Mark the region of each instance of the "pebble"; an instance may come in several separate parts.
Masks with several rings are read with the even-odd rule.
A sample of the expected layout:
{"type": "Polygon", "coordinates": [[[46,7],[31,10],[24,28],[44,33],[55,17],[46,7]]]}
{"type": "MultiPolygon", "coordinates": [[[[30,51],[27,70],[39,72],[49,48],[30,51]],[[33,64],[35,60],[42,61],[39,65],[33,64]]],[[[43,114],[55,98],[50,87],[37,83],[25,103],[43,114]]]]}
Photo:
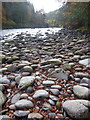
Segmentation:
{"type": "Polygon", "coordinates": [[[9,116],[5,115],[0,115],[0,120],[12,120],[9,116]]]}
{"type": "Polygon", "coordinates": [[[23,100],[20,100],[15,103],[15,107],[18,109],[26,109],[24,108],[28,109],[33,107],[35,105],[30,101],[25,99],[21,99],[23,100]]]}
{"type": "Polygon", "coordinates": [[[42,84],[45,86],[50,86],[55,84],[55,82],[54,81],[46,80],[47,81],[43,81],[42,84]]]}
{"type": "Polygon", "coordinates": [[[88,118],[89,112],[88,111],[89,109],[85,106],[87,105],[84,105],[88,102],[84,100],[68,100],[63,103],[63,107],[64,109],[71,118],[78,119],[84,119],[88,118]],[[85,104],[83,103],[85,102],[85,104]],[[83,102],[82,103],[82,101],[83,101],[83,102]]]}
{"type": "Polygon", "coordinates": [[[35,119],[40,120],[44,119],[43,118],[43,116],[39,113],[30,113],[28,116],[28,120],[34,119],[35,120],[35,119]]]}
{"type": "Polygon", "coordinates": [[[26,111],[18,110],[14,112],[14,115],[17,117],[23,117],[27,116],[30,112],[31,111],[26,111]]]}
{"type": "Polygon", "coordinates": [[[33,84],[35,79],[35,77],[33,76],[25,76],[27,77],[23,77],[20,79],[19,86],[19,87],[23,87],[23,86],[27,87],[33,84]]]}
{"type": "Polygon", "coordinates": [[[34,93],[33,98],[42,98],[43,99],[44,98],[48,98],[49,97],[49,93],[45,90],[38,90],[34,93]]]}
{"type": "Polygon", "coordinates": [[[90,89],[89,88],[77,85],[76,84],[73,88],[73,91],[75,95],[79,98],[88,99],[90,96],[90,89]]]}
{"type": "Polygon", "coordinates": [[[58,94],[59,96],[59,90],[57,89],[50,89],[50,91],[52,94],[57,96],[58,94]]]}
{"type": "Polygon", "coordinates": [[[21,94],[20,96],[20,93],[18,93],[12,97],[11,102],[13,104],[17,102],[20,98],[21,94]]]}

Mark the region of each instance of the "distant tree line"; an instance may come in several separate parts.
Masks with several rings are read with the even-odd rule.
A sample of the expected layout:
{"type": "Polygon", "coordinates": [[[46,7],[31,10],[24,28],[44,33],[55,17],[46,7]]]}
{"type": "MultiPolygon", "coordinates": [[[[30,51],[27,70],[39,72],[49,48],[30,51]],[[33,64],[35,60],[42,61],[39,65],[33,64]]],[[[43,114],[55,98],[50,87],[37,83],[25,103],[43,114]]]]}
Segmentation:
{"type": "Polygon", "coordinates": [[[64,6],[59,9],[54,11],[55,12],[51,12],[46,15],[47,17],[47,24],[48,22],[49,26],[53,26],[51,27],[55,26],[59,27],[64,26],[62,27],[72,28],[76,29],[81,27],[86,28],[90,28],[90,2],[67,2],[64,6]]]}
{"type": "Polygon", "coordinates": [[[68,2],[61,7],[61,8],[49,13],[45,14],[44,10],[35,11],[33,4],[32,4],[29,2],[3,2],[2,5],[2,28],[24,28],[31,27],[29,28],[42,27],[63,27],[61,26],[68,28],[75,29],[79,28],[83,28],[85,29],[90,28],[90,2],[68,2]]]}
{"type": "Polygon", "coordinates": [[[28,27],[32,27],[30,28],[37,27],[46,27],[48,26],[45,20],[45,14],[43,10],[37,11],[35,12],[33,4],[32,4],[29,2],[3,2],[2,5],[2,28],[20,28],[25,27],[23,28],[28,27]]]}

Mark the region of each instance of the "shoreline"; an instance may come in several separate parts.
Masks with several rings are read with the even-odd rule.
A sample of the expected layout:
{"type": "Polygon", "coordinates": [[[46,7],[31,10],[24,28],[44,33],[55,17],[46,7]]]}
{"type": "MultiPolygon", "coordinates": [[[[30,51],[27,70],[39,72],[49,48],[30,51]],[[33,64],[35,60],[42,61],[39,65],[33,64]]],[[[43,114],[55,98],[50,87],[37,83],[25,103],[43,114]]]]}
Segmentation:
{"type": "Polygon", "coordinates": [[[35,119],[43,120],[47,119],[58,120],[66,120],[83,119],[88,120],[90,105],[90,93],[87,91],[90,91],[90,54],[90,50],[88,45],[90,37],[88,32],[82,33],[84,32],[79,32],[71,30],[63,29],[53,34],[45,33],[47,37],[45,38],[39,38],[40,34],[36,34],[35,37],[31,37],[31,34],[24,33],[16,35],[16,37],[12,39],[7,40],[2,43],[2,50],[0,53],[0,60],[2,60],[2,65],[0,65],[0,92],[1,95],[0,100],[0,106],[3,106],[1,111],[3,115],[0,115],[1,118],[5,117],[6,119],[15,120],[24,120],[35,119]]]}

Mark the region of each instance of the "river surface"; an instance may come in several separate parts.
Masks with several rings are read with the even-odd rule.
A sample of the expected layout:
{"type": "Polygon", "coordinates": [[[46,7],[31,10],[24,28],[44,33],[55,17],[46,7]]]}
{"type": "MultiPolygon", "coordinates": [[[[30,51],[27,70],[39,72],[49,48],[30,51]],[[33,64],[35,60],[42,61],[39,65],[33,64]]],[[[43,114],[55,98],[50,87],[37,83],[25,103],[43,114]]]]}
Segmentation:
{"type": "Polygon", "coordinates": [[[33,29],[29,28],[25,28],[23,29],[10,29],[0,30],[0,37],[2,38],[3,36],[4,41],[6,39],[10,39],[14,37],[18,34],[26,34],[24,33],[29,34],[32,36],[35,36],[37,34],[41,35],[41,37],[45,37],[45,34],[46,32],[50,34],[53,34],[57,32],[63,28],[35,28],[33,29]]]}

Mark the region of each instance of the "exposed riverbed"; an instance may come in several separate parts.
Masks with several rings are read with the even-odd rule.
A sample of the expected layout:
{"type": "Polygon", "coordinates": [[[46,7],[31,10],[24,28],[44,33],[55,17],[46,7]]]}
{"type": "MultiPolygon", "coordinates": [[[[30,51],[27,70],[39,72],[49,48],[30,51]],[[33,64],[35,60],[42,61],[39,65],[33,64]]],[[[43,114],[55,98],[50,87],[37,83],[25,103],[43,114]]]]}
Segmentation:
{"type": "Polygon", "coordinates": [[[36,29],[35,31],[31,29],[25,30],[23,32],[23,29],[19,31],[17,30],[4,31],[2,36],[0,31],[2,46],[2,51],[0,51],[0,61],[2,58],[2,63],[0,66],[0,104],[1,108],[0,113],[0,119],[5,118],[8,120],[46,120],[44,119],[51,120],[68,120],[81,119],[89,120],[90,98],[90,56],[89,41],[90,37],[88,32],[82,33],[71,30],[69,30],[58,28],[53,29],[49,28],[47,29],[36,29]]]}

